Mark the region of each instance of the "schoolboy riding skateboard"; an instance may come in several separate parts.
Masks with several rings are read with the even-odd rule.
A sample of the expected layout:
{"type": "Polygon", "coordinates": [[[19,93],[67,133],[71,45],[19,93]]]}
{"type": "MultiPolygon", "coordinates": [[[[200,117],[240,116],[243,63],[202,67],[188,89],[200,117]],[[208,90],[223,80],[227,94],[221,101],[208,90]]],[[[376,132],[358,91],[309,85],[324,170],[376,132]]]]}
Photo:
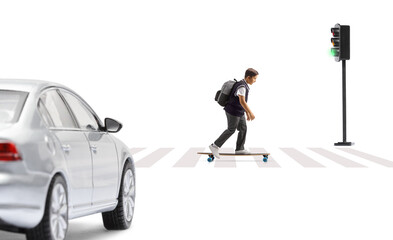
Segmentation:
{"type": "Polygon", "coordinates": [[[220,158],[219,150],[222,146],[235,132],[237,130],[239,131],[236,145],[235,154],[251,154],[244,147],[247,131],[247,127],[245,115],[247,116],[247,121],[254,120],[255,117],[247,103],[248,99],[248,95],[251,85],[255,83],[257,78],[259,74],[255,69],[251,68],[246,70],[244,79],[240,81],[235,83],[230,93],[228,102],[224,108],[226,114],[228,125],[227,129],[218,137],[216,141],[209,146],[212,153],[216,158],[220,158]]]}

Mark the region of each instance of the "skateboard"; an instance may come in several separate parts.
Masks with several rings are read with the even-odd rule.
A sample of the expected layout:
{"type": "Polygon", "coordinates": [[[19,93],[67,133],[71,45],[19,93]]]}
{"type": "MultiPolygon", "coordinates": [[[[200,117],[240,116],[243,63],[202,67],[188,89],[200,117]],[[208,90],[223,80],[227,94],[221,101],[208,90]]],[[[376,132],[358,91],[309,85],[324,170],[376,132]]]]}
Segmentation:
{"type": "MultiPolygon", "coordinates": [[[[256,153],[244,154],[226,153],[220,153],[220,156],[263,156],[263,162],[267,162],[268,160],[268,156],[271,154],[269,153],[256,153]]],[[[206,155],[208,155],[207,161],[210,162],[214,161],[215,158],[213,154],[209,152],[197,152],[197,154],[206,155]]]]}

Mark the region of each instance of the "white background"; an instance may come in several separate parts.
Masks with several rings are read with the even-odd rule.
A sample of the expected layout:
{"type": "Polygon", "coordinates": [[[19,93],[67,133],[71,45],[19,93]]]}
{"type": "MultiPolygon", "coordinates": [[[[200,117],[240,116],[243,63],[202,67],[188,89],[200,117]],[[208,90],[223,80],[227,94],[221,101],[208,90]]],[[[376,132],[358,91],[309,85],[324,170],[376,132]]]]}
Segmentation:
{"type": "MultiPolygon", "coordinates": [[[[249,66],[257,69],[260,74],[250,93],[249,105],[257,118],[249,123],[247,145],[253,147],[278,146],[329,146],[342,139],[341,90],[341,65],[330,56],[330,28],[338,23],[351,25],[351,60],[347,62],[348,141],[354,141],[357,148],[392,160],[391,143],[393,117],[391,113],[393,72],[391,64],[393,33],[391,25],[393,18],[389,1],[304,1],[173,1],[1,1],[0,6],[0,78],[22,78],[46,80],[62,83],[79,93],[94,108],[101,118],[110,117],[120,120],[125,128],[116,135],[132,147],[206,147],[227,127],[224,113],[212,98],[224,81],[235,78],[241,79],[249,66]]],[[[261,181],[272,180],[266,193],[273,194],[276,187],[283,190],[276,201],[269,199],[271,210],[283,205],[286,210],[281,219],[272,220],[280,226],[269,226],[270,231],[261,229],[261,236],[275,237],[304,237],[308,239],[324,239],[312,234],[301,235],[297,230],[303,223],[312,225],[319,221],[326,229],[326,237],[339,237],[329,234],[329,223],[337,223],[339,236],[346,240],[355,229],[360,229],[356,236],[371,236],[376,232],[388,237],[391,233],[380,225],[392,209],[388,200],[392,200],[388,192],[391,172],[370,170],[363,172],[326,173],[280,171],[277,175],[270,172],[258,177],[261,181]],[[353,206],[344,219],[333,215],[329,208],[323,210],[321,215],[315,213],[316,209],[331,204],[339,212],[345,212],[340,197],[350,186],[341,183],[350,178],[356,187],[351,194],[345,194],[344,206],[353,206]],[[310,179],[326,187],[331,180],[332,188],[320,188],[311,209],[307,200],[314,196],[308,187],[295,188],[297,194],[287,193],[295,186],[284,184],[298,179],[300,187],[310,179]],[[296,194],[299,200],[287,205],[296,194]],[[369,185],[363,186],[363,182],[366,175],[369,185]],[[302,214],[311,218],[300,221],[302,214]],[[358,219],[375,219],[366,223],[358,219]],[[296,206],[303,210],[294,211],[296,206]]],[[[133,223],[134,240],[146,233],[140,229],[158,229],[185,222],[175,216],[185,210],[172,203],[174,216],[166,215],[167,221],[143,221],[144,217],[154,219],[157,212],[142,212],[153,208],[143,196],[143,192],[154,186],[146,176],[167,177],[184,177],[184,173],[172,171],[153,173],[141,169],[141,177],[147,181],[139,185],[139,217],[133,223]]],[[[250,207],[266,197],[253,190],[251,186],[260,186],[240,177],[240,183],[250,187],[241,190],[239,194],[251,194],[250,207]]],[[[217,222],[229,220],[225,215],[213,212],[211,219],[203,219],[202,214],[190,217],[194,222],[212,221],[217,222]]],[[[218,199],[225,198],[228,204],[241,201],[224,188],[222,195],[210,191],[218,199]]],[[[242,225],[229,225],[237,234],[226,233],[221,236],[230,237],[251,230],[242,225]]],[[[207,231],[207,235],[219,237],[221,232],[197,225],[195,231],[207,231]]],[[[230,181],[232,173],[247,176],[248,172],[224,172],[220,176],[230,181]]],[[[204,209],[212,205],[205,201],[191,204],[204,209]]],[[[171,235],[179,227],[161,236],[167,238],[171,236],[182,239],[183,235],[171,235]]],[[[197,181],[203,172],[194,172],[189,174],[197,181]]],[[[176,193],[176,186],[168,184],[170,193],[176,193]]],[[[315,232],[322,234],[322,228],[313,225],[315,232]]],[[[234,137],[225,146],[232,147],[235,141],[234,137]]],[[[243,222],[255,222],[248,216],[243,222]]],[[[272,211],[266,222],[276,214],[272,211]]],[[[205,193],[201,187],[197,193],[205,193]]]]}
{"type": "Polygon", "coordinates": [[[224,81],[235,78],[242,79],[246,68],[252,67],[261,72],[257,82],[251,89],[249,104],[257,119],[249,125],[248,144],[256,146],[272,143],[277,145],[298,144],[313,145],[330,144],[342,140],[341,123],[341,63],[336,63],[329,54],[331,33],[329,29],[337,23],[351,25],[351,60],[347,62],[348,96],[348,140],[364,146],[386,143],[393,132],[393,117],[389,110],[389,104],[393,99],[390,88],[393,77],[390,61],[393,51],[393,33],[390,29],[392,20],[388,1],[193,1],[13,1],[2,2],[0,6],[0,77],[38,79],[58,82],[69,86],[85,98],[102,118],[109,116],[124,122],[124,131],[117,134],[131,146],[204,146],[211,143],[225,128],[226,122],[224,113],[212,98],[224,81]]]}

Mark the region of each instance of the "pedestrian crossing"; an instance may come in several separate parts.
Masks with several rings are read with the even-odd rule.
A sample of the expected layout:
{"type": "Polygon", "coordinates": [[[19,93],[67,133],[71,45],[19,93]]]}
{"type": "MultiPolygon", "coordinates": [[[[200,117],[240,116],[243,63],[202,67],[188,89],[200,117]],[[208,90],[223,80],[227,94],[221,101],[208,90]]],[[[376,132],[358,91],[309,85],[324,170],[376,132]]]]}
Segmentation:
{"type": "MultiPolygon", "coordinates": [[[[203,147],[179,148],[159,148],[139,147],[130,149],[134,159],[136,168],[157,168],[161,167],[180,168],[393,168],[393,161],[386,159],[352,148],[308,148],[304,147],[290,148],[292,147],[280,148],[276,147],[272,148],[248,148],[252,152],[269,152],[270,154],[268,162],[262,162],[263,156],[223,156],[219,159],[215,159],[212,163],[207,162],[207,155],[198,155],[197,152],[208,152],[210,149],[203,147]]],[[[234,152],[233,148],[222,148],[220,152],[234,152]]]]}

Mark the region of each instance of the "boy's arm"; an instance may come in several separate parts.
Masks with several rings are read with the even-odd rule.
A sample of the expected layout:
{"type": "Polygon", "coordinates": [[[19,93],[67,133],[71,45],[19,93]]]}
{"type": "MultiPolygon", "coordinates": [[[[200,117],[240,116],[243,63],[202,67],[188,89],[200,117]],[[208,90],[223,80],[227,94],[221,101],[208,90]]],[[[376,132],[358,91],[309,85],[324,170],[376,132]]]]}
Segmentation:
{"type": "Polygon", "coordinates": [[[251,111],[248,105],[245,100],[245,96],[243,96],[239,95],[239,101],[242,106],[246,112],[247,116],[247,120],[254,120],[255,118],[254,114],[251,111]]]}

